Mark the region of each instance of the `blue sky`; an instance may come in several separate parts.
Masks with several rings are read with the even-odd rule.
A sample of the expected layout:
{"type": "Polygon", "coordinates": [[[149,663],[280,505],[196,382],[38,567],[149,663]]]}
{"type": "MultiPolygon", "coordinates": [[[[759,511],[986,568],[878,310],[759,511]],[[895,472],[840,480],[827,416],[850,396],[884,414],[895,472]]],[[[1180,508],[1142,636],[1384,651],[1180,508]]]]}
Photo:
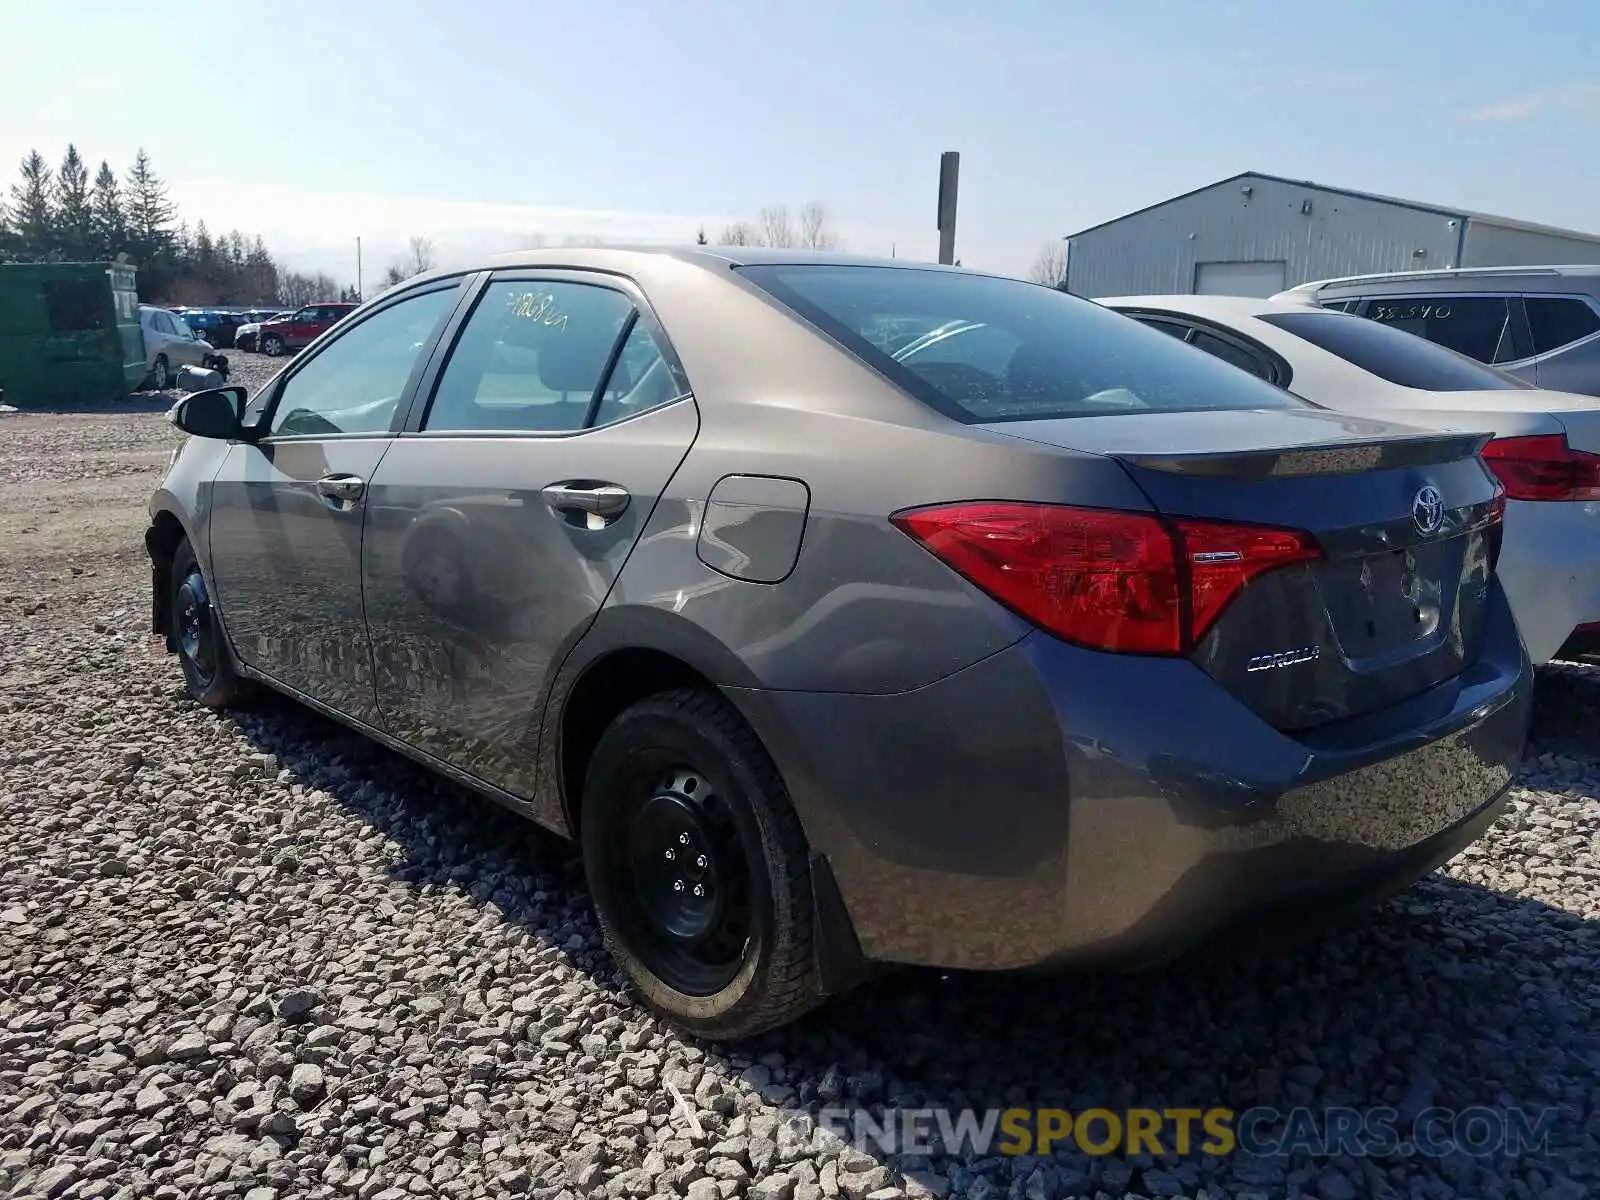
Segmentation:
{"type": "Polygon", "coordinates": [[[8,167],[32,146],[56,161],[68,140],[121,170],[143,144],[189,218],[261,232],[289,262],[354,276],[353,237],[362,235],[369,279],[416,233],[432,237],[442,260],[524,245],[531,236],[683,241],[776,203],[825,202],[851,251],[933,258],[938,153],[962,151],[958,254],[967,264],[1022,273],[1045,241],[1246,168],[1600,232],[1600,5],[1591,0],[1292,3],[1159,0],[1014,0],[989,7],[943,0],[867,0],[760,6],[713,0],[421,3],[416,0],[325,0],[317,5],[139,5],[111,0],[11,3],[0,41],[0,164],[8,167]],[[169,73],[157,80],[150,65],[159,49],[171,48],[169,73]]]}

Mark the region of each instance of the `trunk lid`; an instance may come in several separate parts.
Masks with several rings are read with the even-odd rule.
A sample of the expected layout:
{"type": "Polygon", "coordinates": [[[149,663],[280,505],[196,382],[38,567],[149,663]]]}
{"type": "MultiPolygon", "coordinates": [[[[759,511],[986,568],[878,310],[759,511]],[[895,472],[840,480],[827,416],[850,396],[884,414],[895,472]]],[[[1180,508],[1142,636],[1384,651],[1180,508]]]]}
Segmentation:
{"type": "Polygon", "coordinates": [[[1498,487],[1477,456],[1488,432],[1431,432],[1310,408],[1303,409],[1146,413],[992,425],[999,433],[1106,455],[1117,460],[1164,516],[1283,527],[1314,534],[1325,555],[1321,560],[1267,571],[1244,587],[1200,640],[1192,659],[1237,698],[1281,730],[1301,730],[1387,707],[1454,678],[1477,656],[1499,538],[1490,516],[1498,487]]]}

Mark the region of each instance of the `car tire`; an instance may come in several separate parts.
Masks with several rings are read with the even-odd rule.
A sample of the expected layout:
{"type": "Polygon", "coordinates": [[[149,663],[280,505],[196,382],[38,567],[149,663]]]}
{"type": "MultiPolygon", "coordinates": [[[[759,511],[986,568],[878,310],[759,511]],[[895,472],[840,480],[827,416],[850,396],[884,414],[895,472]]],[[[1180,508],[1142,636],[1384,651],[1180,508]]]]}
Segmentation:
{"type": "Polygon", "coordinates": [[[166,355],[158,355],[151,366],[150,381],[152,390],[161,391],[169,389],[172,383],[172,377],[166,355]]]}
{"type": "Polygon", "coordinates": [[[168,609],[170,643],[177,652],[190,696],[197,702],[209,708],[220,709],[237,706],[253,693],[253,685],[235,672],[225,636],[210,597],[210,590],[189,543],[185,538],[178,546],[173,556],[169,578],[171,592],[168,609]]]}
{"type": "Polygon", "coordinates": [[[777,770],[752,730],[724,697],[706,689],[676,689],[651,696],[626,709],[601,735],[585,775],[580,835],[585,869],[607,948],[650,1008],[697,1036],[718,1040],[748,1037],[790,1022],[823,999],[814,944],[808,843],[777,770]]]}
{"type": "Polygon", "coordinates": [[[273,334],[260,339],[261,352],[270,357],[278,357],[284,353],[285,346],[280,336],[273,334]]]}

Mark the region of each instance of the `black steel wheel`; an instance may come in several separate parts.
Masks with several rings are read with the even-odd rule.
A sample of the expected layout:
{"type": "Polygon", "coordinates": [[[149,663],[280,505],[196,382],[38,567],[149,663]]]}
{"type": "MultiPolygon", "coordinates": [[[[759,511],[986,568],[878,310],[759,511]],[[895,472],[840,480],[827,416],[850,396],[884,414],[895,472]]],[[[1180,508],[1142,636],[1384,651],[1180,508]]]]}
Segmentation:
{"type": "Polygon", "coordinates": [[[171,563],[169,581],[171,589],[168,605],[169,647],[178,655],[189,694],[198,702],[211,708],[222,708],[238,704],[250,694],[250,685],[235,672],[207,582],[189,544],[186,540],[179,544],[171,563]]]}
{"type": "Polygon", "coordinates": [[[771,759],[740,715],[719,695],[709,690],[679,689],[649,697],[626,709],[603,733],[591,758],[582,797],[581,832],[585,867],[608,947],[649,1005],[694,1033],[710,1038],[740,1038],[787,1023],[822,999],[814,952],[808,846],[771,759]]]}
{"type": "Polygon", "coordinates": [[[638,775],[627,801],[626,834],[628,880],[617,915],[652,972],[678,991],[693,995],[711,995],[730,984],[738,972],[753,930],[751,899],[753,873],[749,857],[726,801],[692,766],[679,764],[669,767],[652,786],[638,775]]]}

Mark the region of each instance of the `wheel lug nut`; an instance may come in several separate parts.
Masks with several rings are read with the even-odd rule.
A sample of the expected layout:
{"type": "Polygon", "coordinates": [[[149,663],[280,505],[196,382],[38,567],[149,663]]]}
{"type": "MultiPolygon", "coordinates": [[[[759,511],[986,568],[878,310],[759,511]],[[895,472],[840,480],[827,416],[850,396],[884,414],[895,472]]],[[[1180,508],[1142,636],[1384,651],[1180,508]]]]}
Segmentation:
{"type": "Polygon", "coordinates": [[[696,861],[696,867],[703,869],[708,865],[708,860],[706,856],[702,854],[697,856],[696,861]]]}
{"type": "Polygon", "coordinates": [[[683,845],[688,845],[690,842],[690,836],[686,833],[680,833],[679,838],[679,843],[683,845]]]}
{"type": "Polygon", "coordinates": [[[704,896],[705,892],[704,888],[701,884],[696,884],[693,889],[693,895],[698,898],[704,896]]]}
{"type": "Polygon", "coordinates": [[[675,860],[675,851],[668,847],[665,852],[665,859],[669,861],[675,860]]]}
{"type": "Polygon", "coordinates": [[[685,890],[685,884],[682,879],[674,881],[673,888],[674,891],[680,893],[685,890]]]}

